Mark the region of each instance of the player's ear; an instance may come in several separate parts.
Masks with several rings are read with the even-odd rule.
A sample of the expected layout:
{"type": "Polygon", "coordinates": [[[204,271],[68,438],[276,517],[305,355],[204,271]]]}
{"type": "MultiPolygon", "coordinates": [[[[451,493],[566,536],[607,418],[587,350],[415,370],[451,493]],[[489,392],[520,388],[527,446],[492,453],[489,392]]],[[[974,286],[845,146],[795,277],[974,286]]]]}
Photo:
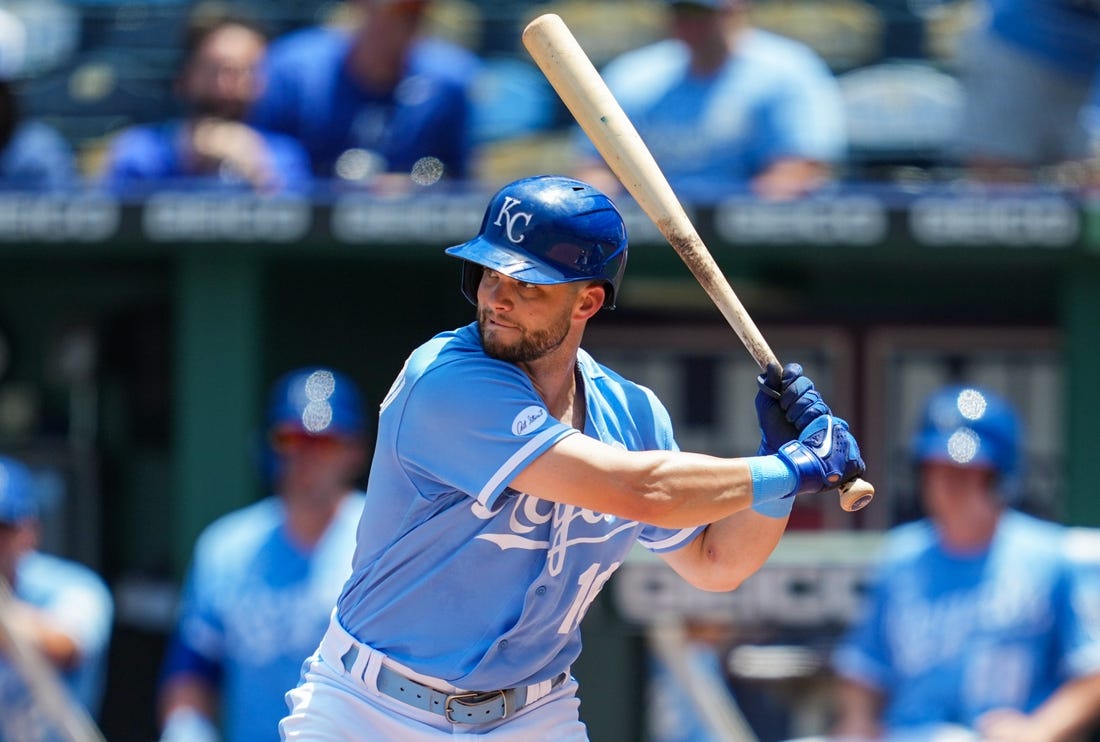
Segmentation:
{"type": "Polygon", "coordinates": [[[603,281],[592,281],[583,285],[578,296],[577,311],[581,319],[588,319],[601,309],[604,303],[607,289],[603,281]]]}

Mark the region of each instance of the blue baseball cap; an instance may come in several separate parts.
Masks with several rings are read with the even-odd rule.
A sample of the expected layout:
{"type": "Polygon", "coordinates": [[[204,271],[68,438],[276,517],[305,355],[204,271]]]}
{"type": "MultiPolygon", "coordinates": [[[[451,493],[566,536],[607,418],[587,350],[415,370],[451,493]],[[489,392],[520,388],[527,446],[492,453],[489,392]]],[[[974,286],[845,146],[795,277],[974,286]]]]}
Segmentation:
{"type": "Polygon", "coordinates": [[[938,461],[963,466],[988,468],[996,471],[1003,477],[1011,477],[1017,470],[1020,451],[1021,427],[1016,411],[1007,400],[988,389],[972,386],[951,384],[931,394],[926,403],[919,428],[912,442],[912,455],[917,462],[938,461]]]}
{"type": "Polygon", "coordinates": [[[39,511],[33,477],[28,469],[22,464],[15,460],[5,456],[0,456],[0,523],[15,524],[38,517],[39,511]]]}

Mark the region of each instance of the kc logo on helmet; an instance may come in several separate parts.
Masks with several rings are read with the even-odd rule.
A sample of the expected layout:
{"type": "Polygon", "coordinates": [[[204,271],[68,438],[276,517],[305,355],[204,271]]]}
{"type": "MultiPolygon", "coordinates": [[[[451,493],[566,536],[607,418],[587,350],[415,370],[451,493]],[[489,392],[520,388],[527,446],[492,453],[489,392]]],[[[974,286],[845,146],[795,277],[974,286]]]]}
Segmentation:
{"type": "Polygon", "coordinates": [[[514,207],[522,202],[518,199],[510,196],[505,196],[503,203],[493,224],[498,227],[503,228],[505,235],[509,241],[515,244],[521,243],[525,238],[522,230],[531,224],[533,216],[530,212],[513,211],[514,207]]]}

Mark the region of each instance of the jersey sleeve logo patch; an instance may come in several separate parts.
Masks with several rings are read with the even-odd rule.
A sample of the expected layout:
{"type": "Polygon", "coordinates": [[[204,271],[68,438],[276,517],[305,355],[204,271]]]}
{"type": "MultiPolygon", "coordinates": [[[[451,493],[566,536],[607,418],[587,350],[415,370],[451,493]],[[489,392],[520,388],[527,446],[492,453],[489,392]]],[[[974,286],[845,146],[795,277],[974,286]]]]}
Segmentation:
{"type": "Polygon", "coordinates": [[[514,419],[511,428],[512,433],[518,436],[530,434],[541,427],[548,417],[548,412],[544,407],[533,405],[522,410],[514,419]]]}

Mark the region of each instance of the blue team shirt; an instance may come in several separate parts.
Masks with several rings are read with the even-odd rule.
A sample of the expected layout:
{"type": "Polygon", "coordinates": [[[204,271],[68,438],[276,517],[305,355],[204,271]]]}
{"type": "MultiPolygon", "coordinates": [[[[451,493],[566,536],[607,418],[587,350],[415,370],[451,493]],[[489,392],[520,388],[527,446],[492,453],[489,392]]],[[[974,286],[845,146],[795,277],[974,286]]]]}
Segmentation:
{"type": "Polygon", "coordinates": [[[9,143],[0,154],[0,187],[12,189],[51,190],[73,188],[81,184],[72,147],[59,131],[43,122],[31,120],[18,125],[9,143]]]}
{"type": "MultiPolygon", "coordinates": [[[[185,160],[184,121],[175,120],[156,124],[132,126],[119,133],[112,141],[102,179],[107,187],[118,193],[142,194],[152,188],[175,187],[188,184],[201,188],[221,187],[252,189],[251,185],[231,173],[197,176],[188,169],[185,160]]],[[[312,177],[308,157],[301,145],[290,137],[258,130],[270,158],[270,166],[276,178],[275,191],[304,193],[310,188],[312,177]]]]}
{"type": "MultiPolygon", "coordinates": [[[[828,162],[840,161],[846,150],[843,107],[837,82],[825,63],[803,44],[765,31],[750,28],[739,38],[735,53],[713,75],[701,77],[691,73],[689,51],[681,41],[669,39],[627,52],[606,65],[601,74],[673,186],[698,198],[744,184],[779,158],[796,157],[828,162]]],[[[581,143],[582,150],[595,157],[594,149],[586,138],[581,143]]]]}
{"type": "Polygon", "coordinates": [[[901,730],[933,724],[972,725],[982,713],[1002,706],[1030,713],[1066,680],[1100,670],[1100,541],[1010,510],[1002,518],[994,541],[988,551],[968,557],[953,556],[942,550],[928,520],[897,527],[888,537],[867,611],[837,649],[833,664],[839,673],[885,692],[887,699],[883,720],[888,729],[901,730]]]}
{"type": "MultiPolygon", "coordinates": [[[[489,358],[482,350],[476,324],[440,334],[413,352],[382,405],[366,504],[360,526],[353,573],[338,603],[338,620],[355,637],[414,670],[467,689],[493,689],[540,682],[565,671],[580,653],[580,622],[590,604],[636,542],[654,551],[674,550],[688,544],[701,529],[667,530],[567,505],[540,500],[508,487],[515,474],[558,441],[580,432],[552,418],[527,376],[516,365],[489,358]]],[[[580,351],[578,365],[587,404],[585,434],[630,450],[676,449],[667,413],[650,390],[625,380],[580,351]]]]}
{"type": "MultiPolygon", "coordinates": [[[[23,557],[16,570],[15,597],[47,614],[52,622],[70,636],[79,648],[82,658],[78,667],[60,674],[64,687],[74,701],[79,702],[93,718],[99,713],[106,675],[107,655],[115,606],[109,589],[96,573],[81,564],[39,552],[32,552],[23,557]]],[[[0,656],[0,741],[34,742],[61,739],[45,711],[32,703],[30,690],[6,659],[0,656]]]]}
{"type": "Polygon", "coordinates": [[[273,496],[219,518],[200,534],[186,581],[178,625],[166,662],[165,677],[179,671],[199,672],[221,683],[223,725],[227,742],[276,742],[279,738],[277,724],[286,712],[284,693],[296,685],[303,660],[314,651],[330,619],[333,604],[350,572],[356,527],[364,498],[360,492],[347,497],[319,543],[307,553],[287,538],[283,501],[273,496]]]}
{"type": "Polygon", "coordinates": [[[1100,6],[1086,0],[989,0],[989,25],[993,32],[1020,48],[1042,58],[1048,63],[1072,75],[1087,80],[1097,73],[1100,63],[1100,6]]]}
{"type": "Polygon", "coordinates": [[[382,158],[390,172],[408,172],[421,157],[433,156],[442,161],[447,176],[460,179],[468,174],[471,134],[470,86],[481,64],[475,55],[460,47],[435,39],[422,39],[414,43],[407,58],[405,75],[394,91],[378,92],[362,88],[345,69],[352,39],[346,31],[327,28],[309,28],[282,37],[269,48],[266,63],[267,82],[264,94],[253,109],[252,120],[263,128],[295,137],[308,149],[316,176],[331,179],[339,155],[350,149],[360,149],[382,158]]]}

